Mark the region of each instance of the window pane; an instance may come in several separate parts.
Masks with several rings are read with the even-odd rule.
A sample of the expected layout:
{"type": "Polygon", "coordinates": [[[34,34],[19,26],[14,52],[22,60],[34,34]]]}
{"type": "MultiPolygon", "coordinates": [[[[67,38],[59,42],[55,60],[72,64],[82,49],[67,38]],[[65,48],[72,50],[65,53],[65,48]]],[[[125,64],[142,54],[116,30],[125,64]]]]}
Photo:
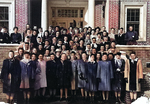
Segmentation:
{"type": "Polygon", "coordinates": [[[80,17],[83,17],[83,10],[80,10],[80,17]]]}
{"type": "Polygon", "coordinates": [[[128,31],[129,26],[133,26],[134,31],[137,31],[139,34],[139,24],[140,20],[139,22],[140,18],[139,20],[140,16],[140,9],[127,9],[127,31],[128,31]]]}
{"type": "Polygon", "coordinates": [[[8,7],[0,7],[0,20],[8,20],[8,7]]]}
{"type": "MultiPolygon", "coordinates": [[[[67,8],[67,9],[58,9],[57,12],[58,13],[58,17],[77,17],[80,16],[83,17],[83,9],[79,15],[79,12],[78,12],[80,9],[70,9],[70,8],[67,8]]],[[[52,14],[54,17],[55,13],[53,13],[53,11],[52,12],[53,14],[52,14]]],[[[55,10],[55,9],[54,9],[55,10]]],[[[55,12],[55,11],[54,12],[55,12]]],[[[55,17],[56,17],[56,16],[55,17]]]]}

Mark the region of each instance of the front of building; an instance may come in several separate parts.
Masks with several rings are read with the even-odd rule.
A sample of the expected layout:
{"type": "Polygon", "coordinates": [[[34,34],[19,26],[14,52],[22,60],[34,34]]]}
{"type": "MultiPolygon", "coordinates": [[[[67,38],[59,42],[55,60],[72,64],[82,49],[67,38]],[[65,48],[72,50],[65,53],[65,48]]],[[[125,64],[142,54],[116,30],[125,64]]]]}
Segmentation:
{"type": "Polygon", "coordinates": [[[43,28],[43,31],[47,29],[49,25],[55,26],[58,25],[67,28],[70,26],[82,27],[86,27],[91,26],[92,28],[105,26],[107,31],[110,31],[111,27],[116,29],[116,33],[118,32],[118,28],[123,27],[125,31],[125,33],[128,29],[129,25],[133,25],[134,29],[138,32],[139,36],[138,44],[145,45],[149,45],[150,43],[150,38],[149,40],[150,32],[150,0],[96,0],[7,0],[3,1],[1,0],[0,3],[0,27],[3,26],[7,26],[9,30],[9,32],[12,32],[14,26],[18,26],[21,33],[25,30],[26,26],[27,23],[31,24],[31,26],[36,25],[43,28]]]}
{"type": "MultiPolygon", "coordinates": [[[[111,28],[115,28],[116,35],[117,34],[120,27],[124,28],[124,31],[127,32],[130,25],[132,25],[135,31],[137,31],[139,35],[138,45],[132,45],[130,46],[126,45],[122,46],[117,46],[121,52],[122,51],[126,51],[128,55],[132,50],[136,51],[137,55],[142,61],[144,72],[149,72],[149,70],[146,63],[150,63],[150,6],[150,0],[0,0],[0,31],[2,27],[2,26],[6,26],[8,29],[9,33],[13,33],[13,27],[16,26],[19,28],[19,32],[22,33],[24,32],[26,28],[26,24],[30,24],[33,29],[33,26],[42,27],[44,31],[50,26],[57,26],[57,25],[68,29],[70,26],[75,27],[86,27],[90,26],[93,28],[105,26],[107,31],[108,31],[109,33],[111,28]]],[[[7,56],[7,54],[10,49],[15,50],[18,45],[11,44],[0,44],[0,54],[2,58],[0,60],[0,69],[1,69],[3,61],[7,56]]],[[[0,100],[4,98],[6,97],[2,94],[2,85],[0,82],[0,100]]]]}

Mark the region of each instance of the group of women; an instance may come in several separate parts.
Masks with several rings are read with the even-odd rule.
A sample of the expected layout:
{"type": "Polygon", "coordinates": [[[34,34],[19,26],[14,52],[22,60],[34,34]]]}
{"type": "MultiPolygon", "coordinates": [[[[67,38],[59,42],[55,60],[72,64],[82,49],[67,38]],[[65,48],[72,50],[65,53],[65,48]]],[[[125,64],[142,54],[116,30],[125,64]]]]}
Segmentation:
{"type": "MultiPolygon", "coordinates": [[[[108,37],[108,33],[103,25],[101,32],[99,27],[91,30],[91,27],[85,28],[84,27],[84,31],[80,31],[80,29],[76,28],[72,29],[72,27],[70,27],[67,33],[67,29],[61,28],[57,26],[53,29],[51,25],[48,30],[46,30],[43,35],[42,28],[39,28],[39,32],[36,30],[30,31],[29,26],[23,36],[25,40],[19,46],[17,52],[11,51],[9,53],[9,59],[4,60],[2,70],[1,77],[3,84],[3,92],[6,93],[7,101],[12,103],[15,93],[21,89],[24,96],[24,100],[28,102],[30,101],[30,97],[34,92],[34,96],[40,96],[43,98],[45,95],[46,90],[50,96],[55,96],[58,88],[60,91],[60,101],[64,100],[63,99],[63,92],[65,92],[65,100],[68,101],[68,90],[71,89],[71,93],[74,99],[76,92],[79,88],[83,99],[89,96],[91,101],[94,101],[95,92],[100,91],[102,92],[102,97],[104,101],[109,101],[109,91],[115,91],[116,102],[122,102],[120,98],[121,96],[121,91],[123,91],[125,87],[124,82],[128,83],[130,89],[125,89],[130,91],[131,91],[131,96],[136,95],[137,87],[136,79],[143,79],[142,72],[141,61],[135,59],[137,57],[133,57],[132,61],[136,61],[133,66],[135,66],[137,62],[140,66],[136,72],[136,66],[131,70],[133,74],[134,73],[139,72],[139,76],[130,74],[130,70],[128,68],[131,63],[126,65],[124,59],[122,59],[121,54],[116,46],[115,38],[110,37],[110,35],[115,37],[114,30],[112,27],[111,32],[112,32],[108,37]],[[135,83],[129,83],[133,81],[135,83]],[[130,79],[130,75],[132,78],[130,79]]],[[[18,28],[14,28],[17,34],[18,28]]],[[[131,100],[136,99],[136,98],[131,97],[131,100]]],[[[127,59],[126,54],[123,58],[127,59]]],[[[119,34],[123,34],[122,30],[119,34]]],[[[135,52],[130,55],[135,55],[135,52]]]]}

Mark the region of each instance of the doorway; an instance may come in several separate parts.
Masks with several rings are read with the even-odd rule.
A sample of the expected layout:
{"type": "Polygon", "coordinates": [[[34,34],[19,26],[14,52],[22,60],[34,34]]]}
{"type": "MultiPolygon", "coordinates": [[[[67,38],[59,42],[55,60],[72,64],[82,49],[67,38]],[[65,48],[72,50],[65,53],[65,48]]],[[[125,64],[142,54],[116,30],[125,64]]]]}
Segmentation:
{"type": "Polygon", "coordinates": [[[74,27],[83,27],[83,20],[84,22],[83,16],[83,12],[84,8],[52,8],[52,24],[53,26],[57,26],[57,25],[61,27],[68,28],[71,26],[74,27]]]}

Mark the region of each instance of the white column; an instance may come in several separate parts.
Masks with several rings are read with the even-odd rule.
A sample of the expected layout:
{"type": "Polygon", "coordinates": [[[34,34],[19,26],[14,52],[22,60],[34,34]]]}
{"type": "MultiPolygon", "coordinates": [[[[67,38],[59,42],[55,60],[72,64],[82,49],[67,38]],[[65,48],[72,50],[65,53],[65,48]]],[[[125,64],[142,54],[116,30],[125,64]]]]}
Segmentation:
{"type": "Polygon", "coordinates": [[[43,29],[44,32],[47,28],[47,0],[42,0],[42,5],[41,9],[42,7],[41,12],[41,26],[43,29]]]}
{"type": "Polygon", "coordinates": [[[95,0],[88,0],[88,19],[89,17],[88,22],[89,26],[92,26],[90,27],[94,28],[94,19],[95,21],[94,17],[95,5],[95,0]]]}
{"type": "Polygon", "coordinates": [[[106,1],[105,14],[105,26],[107,31],[109,32],[109,0],[106,1]]]}

